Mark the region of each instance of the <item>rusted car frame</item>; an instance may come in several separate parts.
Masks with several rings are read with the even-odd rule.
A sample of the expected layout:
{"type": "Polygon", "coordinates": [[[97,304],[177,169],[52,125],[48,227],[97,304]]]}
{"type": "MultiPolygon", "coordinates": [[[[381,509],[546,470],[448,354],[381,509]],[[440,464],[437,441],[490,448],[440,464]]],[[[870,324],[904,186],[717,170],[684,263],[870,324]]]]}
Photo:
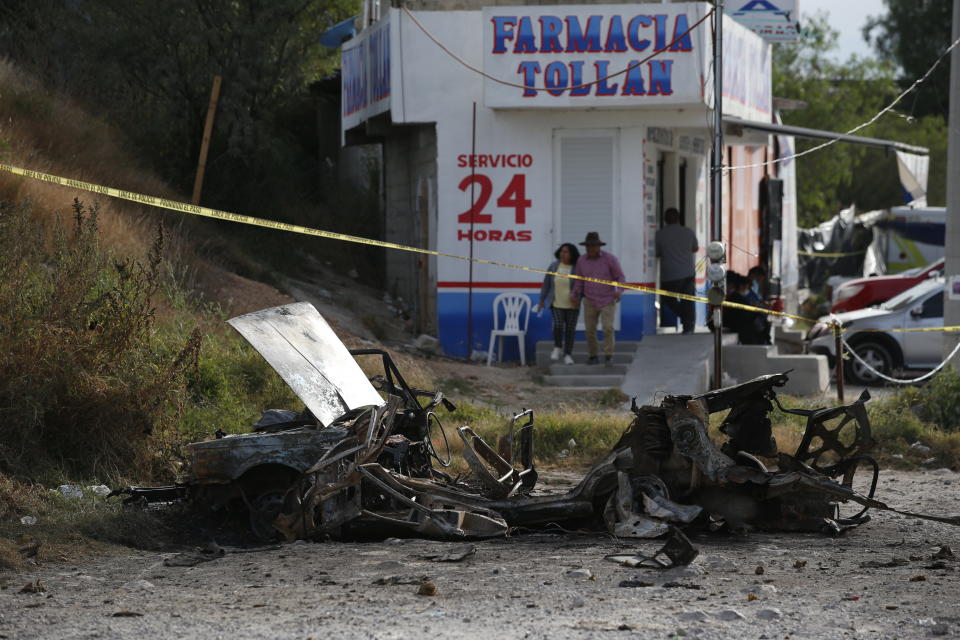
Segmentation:
{"type": "MultiPolygon", "coordinates": [[[[260,538],[406,534],[450,539],[500,537],[512,527],[537,528],[553,522],[571,528],[605,530],[619,537],[648,538],[669,536],[659,553],[621,561],[662,567],[689,561],[697,554],[680,529],[705,529],[819,531],[835,534],[868,521],[868,508],[892,509],[874,498],[879,468],[869,454],[874,444],[865,407],[868,392],[849,405],[813,410],[784,409],[775,395],[788,376],[778,373],[697,396],[666,396],[658,406],[631,406],[634,417],[613,449],[593,466],[573,489],[560,493],[537,492],[533,451],[535,432],[533,411],[523,410],[511,418],[494,448],[466,424],[457,429],[471,475],[454,478],[442,470],[450,465],[450,445],[441,457],[433,443],[447,438],[435,409],[456,409],[440,392],[410,388],[387,351],[371,349],[349,351],[310,304],[296,303],[248,314],[229,321],[269,362],[305,403],[304,412],[268,412],[252,433],[189,444],[190,471],[176,487],[133,488],[122,491],[133,501],[168,500],[180,496],[216,509],[240,505],[248,512],[251,531],[260,538]],[[807,418],[805,435],[794,453],[779,451],[772,432],[771,414],[775,407],[807,418]],[[728,438],[718,445],[708,434],[710,414],[727,411],[719,430],[728,438]],[[379,357],[382,372],[368,379],[357,364],[356,358],[379,357]],[[852,488],[857,470],[866,465],[873,474],[866,495],[852,488]],[[840,504],[850,502],[864,507],[853,516],[840,516],[840,504]]],[[[898,512],[958,525],[960,518],[898,512]]]]}

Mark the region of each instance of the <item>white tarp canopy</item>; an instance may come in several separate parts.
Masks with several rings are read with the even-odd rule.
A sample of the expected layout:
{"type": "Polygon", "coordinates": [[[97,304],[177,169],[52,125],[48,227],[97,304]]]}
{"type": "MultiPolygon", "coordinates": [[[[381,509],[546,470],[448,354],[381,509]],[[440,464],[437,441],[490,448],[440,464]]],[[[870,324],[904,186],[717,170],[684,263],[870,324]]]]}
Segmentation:
{"type": "Polygon", "coordinates": [[[926,200],[929,166],[929,155],[923,155],[896,150],[897,166],[901,184],[905,194],[906,203],[921,207],[926,207],[926,200]]]}

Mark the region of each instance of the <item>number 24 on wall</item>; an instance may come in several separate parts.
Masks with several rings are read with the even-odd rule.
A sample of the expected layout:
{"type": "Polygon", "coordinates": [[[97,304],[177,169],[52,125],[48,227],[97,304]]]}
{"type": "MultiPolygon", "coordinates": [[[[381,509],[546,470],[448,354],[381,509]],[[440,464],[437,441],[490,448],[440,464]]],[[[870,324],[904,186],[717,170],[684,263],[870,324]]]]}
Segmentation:
{"type": "MultiPolygon", "coordinates": [[[[458,186],[461,191],[469,191],[475,183],[479,190],[473,205],[470,209],[458,215],[458,222],[468,224],[472,223],[481,224],[492,223],[492,214],[482,212],[491,198],[493,191],[493,183],[490,177],[484,174],[472,174],[465,177],[458,186]]],[[[512,208],[515,212],[515,224],[526,224],[526,211],[532,204],[532,200],[526,199],[525,190],[526,174],[514,174],[506,188],[496,200],[496,206],[503,208],[512,208]]]]}

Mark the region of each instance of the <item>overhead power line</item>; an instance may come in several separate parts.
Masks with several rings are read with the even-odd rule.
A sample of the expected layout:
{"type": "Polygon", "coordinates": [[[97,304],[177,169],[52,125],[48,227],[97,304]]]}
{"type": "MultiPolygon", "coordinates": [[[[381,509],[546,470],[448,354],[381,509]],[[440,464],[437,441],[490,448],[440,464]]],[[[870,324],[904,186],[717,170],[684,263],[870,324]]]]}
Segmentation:
{"type": "Polygon", "coordinates": [[[874,123],[885,114],[892,111],[895,106],[907,95],[927,80],[941,62],[960,42],[960,37],[944,50],[925,73],[900,94],[889,104],[868,120],[842,134],[823,143],[801,152],[763,162],[725,167],[725,171],[729,171],[773,165],[810,154],[830,146],[850,135],[874,123]]]}

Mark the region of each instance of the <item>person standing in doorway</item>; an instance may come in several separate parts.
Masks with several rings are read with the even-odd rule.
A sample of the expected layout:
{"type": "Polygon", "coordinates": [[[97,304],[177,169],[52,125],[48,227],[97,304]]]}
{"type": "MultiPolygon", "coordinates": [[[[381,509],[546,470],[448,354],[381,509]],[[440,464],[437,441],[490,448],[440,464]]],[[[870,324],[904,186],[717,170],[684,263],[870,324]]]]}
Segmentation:
{"type": "MultiPolygon", "coordinates": [[[[572,351],[579,312],[579,303],[573,300],[571,294],[573,280],[546,274],[541,289],[537,311],[542,310],[546,305],[552,312],[554,347],[551,356],[551,361],[558,361],[562,354],[564,363],[569,365],[573,364],[572,351]]],[[[576,275],[576,264],[580,254],[576,246],[571,243],[563,243],[554,254],[556,260],[548,266],[548,271],[563,274],[576,275]]]]}
{"type": "MultiPolygon", "coordinates": [[[[614,318],[617,304],[621,297],[621,289],[615,286],[576,280],[571,291],[572,299],[578,302],[583,299],[585,330],[589,355],[588,364],[598,364],[597,321],[601,320],[604,337],[604,354],[606,363],[611,364],[614,346],[614,318]]],[[[579,244],[586,246],[586,254],[581,256],[576,263],[576,273],[581,276],[623,283],[625,278],[619,262],[613,254],[600,250],[606,243],[601,241],[597,231],[587,233],[585,240],[579,244]]]]}
{"type": "Polygon", "coordinates": [[[750,281],[751,298],[750,303],[759,306],[766,306],[765,302],[767,275],[766,269],[762,265],[757,265],[750,268],[747,275],[750,281]]]}
{"type": "MultiPolygon", "coordinates": [[[[690,295],[695,295],[695,279],[696,271],[694,255],[699,249],[697,238],[693,230],[680,223],[680,212],[675,208],[670,207],[664,213],[665,226],[656,232],[655,241],[656,256],[660,259],[660,286],[665,290],[690,295]]],[[[695,321],[695,310],[693,301],[661,296],[660,300],[670,308],[676,316],[681,319],[684,334],[694,333],[695,321]]]]}

